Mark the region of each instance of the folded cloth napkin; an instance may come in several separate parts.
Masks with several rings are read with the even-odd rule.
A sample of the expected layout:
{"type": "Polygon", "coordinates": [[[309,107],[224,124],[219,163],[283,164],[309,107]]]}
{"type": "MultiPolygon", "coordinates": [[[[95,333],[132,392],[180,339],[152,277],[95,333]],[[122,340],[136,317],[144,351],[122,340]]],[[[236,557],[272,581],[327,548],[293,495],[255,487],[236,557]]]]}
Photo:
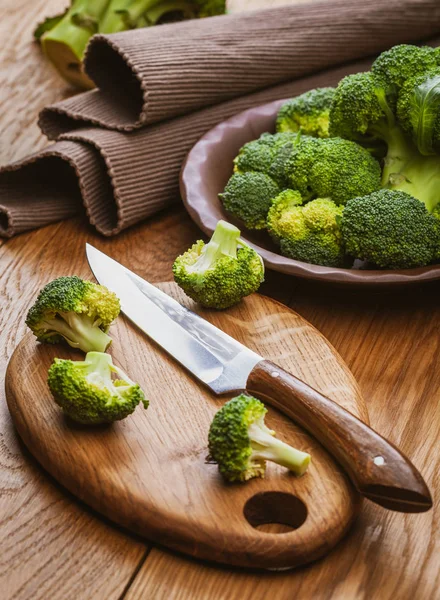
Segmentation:
{"type": "Polygon", "coordinates": [[[96,82],[98,88],[46,108],[41,113],[39,122],[44,134],[57,142],[38,153],[4,168],[0,171],[0,235],[8,236],[71,216],[84,204],[90,222],[104,235],[113,235],[177,200],[178,196],[178,173],[186,153],[202,134],[218,122],[250,107],[297,94],[314,87],[335,84],[346,74],[368,68],[369,62],[345,64],[377,53],[394,44],[422,40],[440,32],[440,3],[435,0],[364,0],[361,4],[346,0],[334,0],[330,2],[284,7],[251,13],[217,17],[103,36],[95,36],[90,43],[85,60],[87,74],[96,82]]]}

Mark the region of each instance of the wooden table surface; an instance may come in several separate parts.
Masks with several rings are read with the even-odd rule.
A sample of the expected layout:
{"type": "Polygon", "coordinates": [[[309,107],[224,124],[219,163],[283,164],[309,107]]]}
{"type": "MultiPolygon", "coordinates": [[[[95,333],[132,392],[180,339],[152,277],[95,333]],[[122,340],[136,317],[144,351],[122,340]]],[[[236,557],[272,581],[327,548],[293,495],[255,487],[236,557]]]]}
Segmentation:
{"type": "MultiPolygon", "coordinates": [[[[4,372],[9,358],[25,331],[24,319],[27,309],[41,286],[57,276],[68,274],[90,277],[84,254],[84,241],[89,241],[153,282],[170,280],[172,259],[200,235],[180,205],[110,240],[97,236],[83,218],[60,223],[0,243],[0,516],[0,595],[2,599],[45,600],[134,600],[145,599],[184,600],[345,599],[440,599],[439,473],[440,383],[440,285],[389,294],[326,288],[268,272],[263,292],[288,304],[319,328],[344,358],[358,380],[368,405],[372,426],[402,448],[423,473],[434,495],[434,510],[417,516],[392,513],[366,501],[361,516],[350,533],[328,557],[302,570],[279,573],[244,572],[197,562],[145,542],[109,523],[76,500],[42,470],[17,437],[8,412],[3,391],[4,372]]],[[[65,5],[64,0],[2,0],[0,63],[0,164],[19,158],[45,145],[36,125],[36,114],[44,105],[70,94],[43,59],[31,40],[31,30],[36,21],[65,5]]]]}

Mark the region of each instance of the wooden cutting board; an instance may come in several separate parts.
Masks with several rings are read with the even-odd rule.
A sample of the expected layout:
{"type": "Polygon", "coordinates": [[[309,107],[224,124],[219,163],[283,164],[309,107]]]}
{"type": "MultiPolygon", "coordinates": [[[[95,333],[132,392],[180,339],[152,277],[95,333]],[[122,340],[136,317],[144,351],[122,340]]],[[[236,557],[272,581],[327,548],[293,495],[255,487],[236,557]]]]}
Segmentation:
{"type": "MultiPolygon", "coordinates": [[[[151,402],[147,412],[140,407],[127,419],[109,426],[87,427],[69,423],[52,399],[46,383],[47,371],[54,357],[81,359],[83,355],[63,345],[54,346],[38,344],[32,334],[28,333],[13,353],[6,375],[6,392],[9,409],[18,432],[33,455],[58,481],[79,498],[115,522],[155,542],[197,557],[229,564],[262,568],[281,568],[297,566],[314,560],[328,552],[347,532],[361,505],[361,499],[344,474],[319,443],[274,409],[270,409],[265,422],[284,440],[312,454],[312,464],[304,477],[297,478],[281,467],[269,463],[265,480],[255,479],[245,484],[225,484],[219,475],[216,465],[206,464],[208,431],[213,415],[229,397],[215,397],[122,316],[110,331],[114,340],[111,352],[115,362],[142,386],[151,402]]],[[[321,391],[367,422],[367,412],[355,380],[337,353],[316,329],[287,307],[256,293],[229,311],[219,312],[198,309],[173,283],[158,286],[264,357],[272,360],[321,391]]]]}

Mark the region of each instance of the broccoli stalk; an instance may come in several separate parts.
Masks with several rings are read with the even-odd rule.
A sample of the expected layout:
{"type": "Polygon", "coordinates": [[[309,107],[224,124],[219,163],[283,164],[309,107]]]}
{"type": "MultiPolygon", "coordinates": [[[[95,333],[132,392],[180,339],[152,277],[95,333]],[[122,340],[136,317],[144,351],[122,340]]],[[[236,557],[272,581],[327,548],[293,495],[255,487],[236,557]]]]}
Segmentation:
{"type": "Polygon", "coordinates": [[[40,34],[41,26],[35,31],[35,37],[40,40],[44,53],[63,77],[73,85],[86,88],[92,88],[93,84],[83,71],[81,63],[86,46],[91,36],[99,31],[99,22],[103,17],[108,7],[109,0],[72,0],[71,6],[64,15],[53,26],[40,34]]]}
{"type": "Polygon", "coordinates": [[[252,449],[251,461],[255,462],[270,461],[285,467],[295,474],[300,476],[304,474],[307,469],[310,462],[310,455],[299,450],[289,445],[275,437],[275,431],[270,429],[265,425],[263,416],[249,426],[248,433],[252,449]]]}
{"type": "Polygon", "coordinates": [[[91,424],[108,423],[122,419],[131,414],[141,401],[146,409],[149,405],[139,385],[130,380],[123,370],[113,364],[111,355],[98,352],[88,352],[84,361],[75,361],[59,359],[55,359],[48,372],[48,385],[56,402],[71,419],[84,424],[91,424]],[[111,378],[113,374],[117,375],[116,379],[111,378]]]}
{"type": "Polygon", "coordinates": [[[203,277],[207,271],[214,267],[216,262],[223,256],[227,256],[236,259],[237,257],[237,246],[240,234],[240,230],[236,227],[229,223],[224,221],[219,221],[217,226],[209,243],[204,246],[199,257],[193,264],[188,266],[188,272],[197,274],[203,277]]]}
{"type": "Polygon", "coordinates": [[[264,477],[266,468],[266,461],[271,461],[287,468],[297,475],[303,475],[307,469],[311,459],[310,455],[294,448],[275,438],[275,432],[265,425],[264,420],[267,410],[262,402],[251,396],[241,394],[228,402],[217,412],[211,424],[208,439],[209,444],[210,460],[218,464],[219,471],[227,481],[246,481],[255,477],[264,477]]]}
{"type": "MultiPolygon", "coordinates": [[[[71,312],[69,313],[57,313],[53,318],[43,318],[40,322],[40,327],[53,332],[53,336],[61,335],[71,347],[80,349],[86,352],[88,348],[93,348],[99,352],[104,352],[111,344],[111,337],[99,327],[93,317],[85,315],[79,315],[71,312]]],[[[45,341],[49,341],[48,337],[45,341]]]]}
{"type": "Polygon", "coordinates": [[[191,18],[223,14],[225,10],[225,0],[214,2],[207,0],[72,0],[70,8],[63,14],[56,17],[50,17],[37,27],[34,33],[35,38],[41,42],[45,54],[62,76],[73,85],[90,89],[94,84],[85,74],[82,69],[82,59],[89,40],[94,33],[114,33],[127,30],[155,25],[165,19],[167,15],[191,18]]]}

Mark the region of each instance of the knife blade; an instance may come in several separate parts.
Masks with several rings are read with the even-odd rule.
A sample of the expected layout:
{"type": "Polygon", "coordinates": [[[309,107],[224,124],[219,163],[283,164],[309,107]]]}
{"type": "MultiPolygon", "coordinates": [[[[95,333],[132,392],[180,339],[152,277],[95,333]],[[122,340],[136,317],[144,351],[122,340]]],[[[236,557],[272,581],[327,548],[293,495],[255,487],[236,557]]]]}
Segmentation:
{"type": "Polygon", "coordinates": [[[246,390],[279,409],[314,436],[328,450],[344,469],[359,492],[364,496],[388,509],[404,512],[422,512],[431,509],[432,501],[428,487],[415,467],[395,446],[336,403],[278,366],[249,349],[116,261],[87,243],[86,254],[91,269],[98,282],[117,294],[121,301],[122,312],[138,327],[216,394],[246,390]]]}

